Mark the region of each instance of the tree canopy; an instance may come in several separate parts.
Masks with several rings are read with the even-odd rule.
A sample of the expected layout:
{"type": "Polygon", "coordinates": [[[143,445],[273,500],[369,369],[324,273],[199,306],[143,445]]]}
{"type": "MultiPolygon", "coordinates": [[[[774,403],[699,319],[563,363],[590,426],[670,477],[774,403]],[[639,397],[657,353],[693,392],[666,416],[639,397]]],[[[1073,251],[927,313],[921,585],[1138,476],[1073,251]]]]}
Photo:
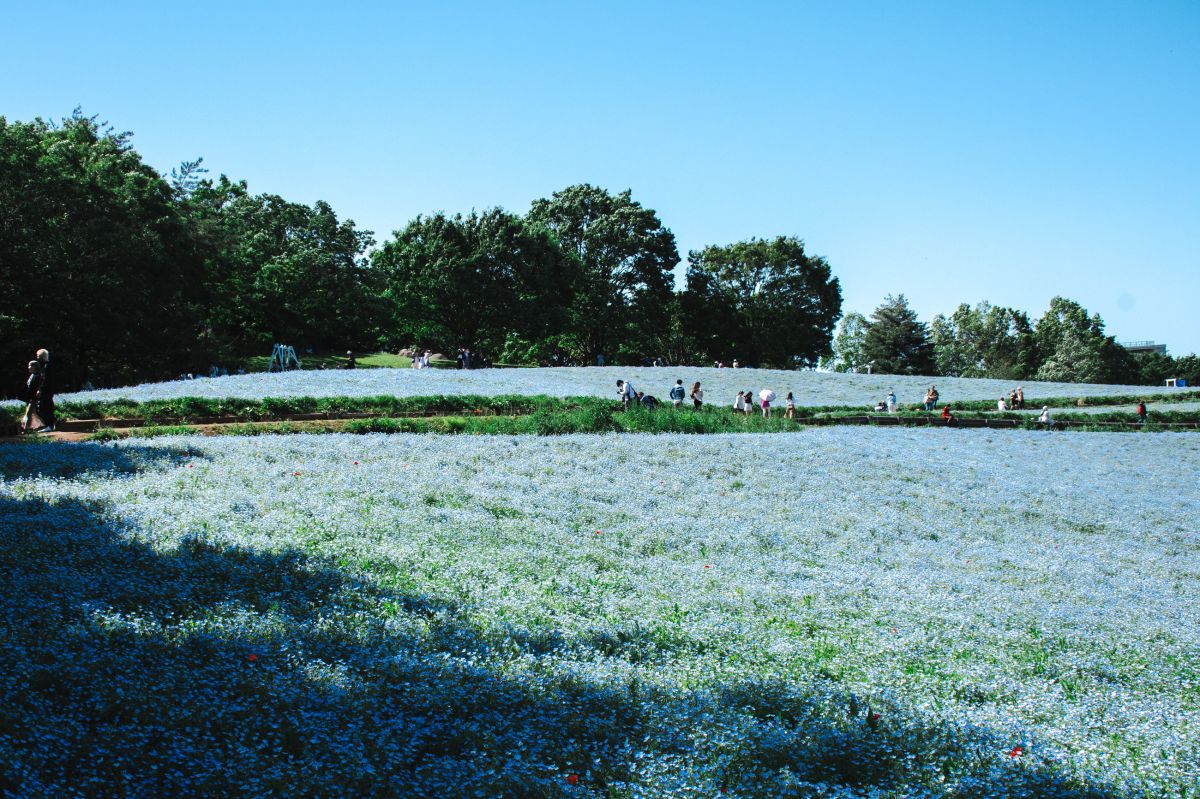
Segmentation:
{"type": "Polygon", "coordinates": [[[862,357],[875,373],[917,375],[928,375],[934,372],[933,347],[929,340],[928,329],[909,306],[906,297],[902,294],[896,297],[888,295],[880,306],[875,309],[868,324],[862,343],[862,357]]]}
{"type": "Polygon", "coordinates": [[[724,246],[710,246],[690,253],[687,286],[683,299],[685,328],[702,350],[728,362],[736,358],[745,363],[780,367],[811,366],[831,351],[832,332],[841,313],[842,296],[839,283],[824,258],[806,255],[803,242],[797,238],[780,236],[772,240],[753,239],[724,246]]]}

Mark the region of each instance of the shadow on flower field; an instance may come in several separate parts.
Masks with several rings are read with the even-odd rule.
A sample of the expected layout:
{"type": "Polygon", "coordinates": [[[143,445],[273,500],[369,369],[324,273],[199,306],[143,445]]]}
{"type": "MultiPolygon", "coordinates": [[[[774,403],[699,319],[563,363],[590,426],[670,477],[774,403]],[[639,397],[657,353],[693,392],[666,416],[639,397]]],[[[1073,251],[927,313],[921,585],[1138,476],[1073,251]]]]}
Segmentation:
{"type": "MultiPolygon", "coordinates": [[[[636,639],[578,640],[478,628],[467,609],[441,598],[397,593],[299,553],[260,553],[191,539],[168,551],[158,550],[101,505],[0,495],[0,795],[16,797],[126,796],[131,797],[287,796],[291,797],[812,796],[908,796],[939,786],[942,797],[1044,796],[1116,799],[1116,792],[1064,780],[1042,762],[981,730],[949,730],[877,700],[871,706],[816,677],[807,685],[762,681],[670,694],[618,667],[602,685],[573,667],[583,650],[627,668],[636,639]]],[[[119,472],[168,464],[182,453],[145,447],[91,453],[93,468],[119,472]]],[[[65,474],[80,478],[86,470],[65,464],[65,474]]]]}

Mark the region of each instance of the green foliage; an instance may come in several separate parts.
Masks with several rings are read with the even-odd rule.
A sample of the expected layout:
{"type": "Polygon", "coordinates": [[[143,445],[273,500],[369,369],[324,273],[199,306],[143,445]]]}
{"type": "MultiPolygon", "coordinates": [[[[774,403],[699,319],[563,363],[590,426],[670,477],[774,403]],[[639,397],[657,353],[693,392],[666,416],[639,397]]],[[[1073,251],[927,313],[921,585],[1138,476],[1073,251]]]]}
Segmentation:
{"type": "Polygon", "coordinates": [[[567,259],[547,233],[530,227],[518,217],[498,208],[466,216],[438,214],[416,218],[372,256],[372,264],[382,280],[387,309],[383,340],[394,347],[415,345],[447,350],[461,346],[494,354],[503,348],[510,333],[527,340],[539,340],[565,325],[565,299],[570,296],[571,277],[567,259]]]}
{"type": "Polygon", "coordinates": [[[863,346],[869,322],[861,313],[852,312],[842,317],[833,345],[833,356],[829,365],[834,372],[856,372],[867,363],[863,355],[863,346]]]}
{"type": "Polygon", "coordinates": [[[770,365],[783,368],[814,365],[820,357],[830,352],[833,328],[841,312],[841,288],[825,259],[805,254],[803,242],[794,237],[778,237],[770,241],[753,239],[725,246],[709,246],[702,251],[689,253],[688,285],[682,301],[687,332],[704,352],[724,360],[738,359],[757,366],[770,365]]]}
{"type": "Polygon", "coordinates": [[[342,350],[364,348],[376,344],[377,293],[373,275],[362,255],[374,243],[371,232],[357,230],[352,220],[339,221],[333,209],[321,200],[310,206],[293,203],[273,194],[249,195],[245,182],[233,183],[223,175],[216,183],[201,180],[182,202],[206,254],[205,280],[210,296],[205,332],[217,352],[269,347],[274,342],[292,342],[298,346],[335,347],[342,350]]]}
{"type": "Polygon", "coordinates": [[[887,296],[882,304],[873,312],[862,343],[862,356],[866,364],[870,364],[875,373],[892,374],[927,375],[934,371],[933,348],[929,340],[927,328],[910,308],[902,293],[897,297],[887,296]]]}
{"type": "Polygon", "coordinates": [[[1034,334],[1040,364],[1035,379],[1048,381],[1106,383],[1137,382],[1139,378],[1137,366],[1127,352],[1104,332],[1104,323],[1099,314],[1088,315],[1088,311],[1076,302],[1059,297],[1051,299],[1050,307],[1037,323],[1034,334]]]}
{"type": "Polygon", "coordinates": [[[1021,311],[992,305],[985,301],[972,308],[963,303],[948,317],[939,315],[934,318],[930,331],[938,374],[950,376],[1007,379],[1022,379],[1031,376],[1033,360],[1036,356],[1033,332],[1027,316],[1021,311]]]}
{"type": "Polygon", "coordinates": [[[530,223],[549,232],[571,259],[573,293],[569,305],[568,331],[579,341],[580,357],[590,362],[599,354],[607,354],[611,363],[614,359],[631,361],[647,353],[654,340],[650,332],[663,329],[668,322],[674,267],[679,260],[674,235],[662,225],[655,212],[632,200],[630,190],[614,195],[601,188],[585,184],[567,187],[548,198],[535,200],[527,217],[530,223]]]}
{"type": "MultiPolygon", "coordinates": [[[[101,123],[77,113],[59,124],[43,122],[11,123],[0,116],[0,364],[25,363],[37,348],[46,347],[53,353],[54,379],[59,389],[99,376],[120,382],[166,373],[179,358],[193,355],[205,295],[200,254],[187,221],[178,209],[174,191],[130,146],[128,133],[116,133],[101,123]]],[[[15,392],[18,373],[8,369],[7,392],[15,392]]]]}

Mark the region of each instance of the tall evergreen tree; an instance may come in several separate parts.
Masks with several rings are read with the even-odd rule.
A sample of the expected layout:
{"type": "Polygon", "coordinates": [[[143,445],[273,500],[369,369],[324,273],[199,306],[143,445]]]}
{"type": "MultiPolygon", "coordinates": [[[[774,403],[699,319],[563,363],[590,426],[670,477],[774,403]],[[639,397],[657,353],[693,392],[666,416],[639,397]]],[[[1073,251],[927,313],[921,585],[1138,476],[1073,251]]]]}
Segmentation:
{"type": "Polygon", "coordinates": [[[928,375],[934,372],[933,351],[926,325],[919,320],[916,314],[908,305],[906,298],[902,294],[897,297],[887,296],[884,301],[873,313],[863,340],[862,353],[864,359],[876,373],[917,375],[928,375]]]}

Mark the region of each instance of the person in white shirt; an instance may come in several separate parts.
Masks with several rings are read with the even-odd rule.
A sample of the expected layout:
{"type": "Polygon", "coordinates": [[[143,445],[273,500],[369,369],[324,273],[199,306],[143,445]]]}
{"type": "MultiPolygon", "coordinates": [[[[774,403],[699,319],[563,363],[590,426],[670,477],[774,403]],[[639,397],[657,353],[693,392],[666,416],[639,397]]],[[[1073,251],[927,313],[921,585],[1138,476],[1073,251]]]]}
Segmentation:
{"type": "Polygon", "coordinates": [[[1049,425],[1051,422],[1051,418],[1049,409],[1047,405],[1044,405],[1041,413],[1037,421],[1040,423],[1049,425]]]}
{"type": "Polygon", "coordinates": [[[886,398],[887,413],[894,413],[896,409],[897,399],[893,389],[889,389],[889,392],[886,398]]]}
{"type": "Polygon", "coordinates": [[[1002,412],[1008,410],[1005,398],[1002,395],[997,402],[997,410],[1002,412]]]}
{"type": "Polygon", "coordinates": [[[745,399],[743,391],[739,391],[734,402],[733,408],[736,413],[745,413],[745,399]]]}
{"type": "Polygon", "coordinates": [[[628,410],[630,404],[636,401],[636,393],[631,383],[623,380],[616,380],[617,392],[622,402],[624,410],[628,410]]]}
{"type": "Polygon", "coordinates": [[[693,386],[690,395],[694,405],[694,409],[699,409],[703,403],[703,391],[699,381],[696,381],[693,386]]]}

